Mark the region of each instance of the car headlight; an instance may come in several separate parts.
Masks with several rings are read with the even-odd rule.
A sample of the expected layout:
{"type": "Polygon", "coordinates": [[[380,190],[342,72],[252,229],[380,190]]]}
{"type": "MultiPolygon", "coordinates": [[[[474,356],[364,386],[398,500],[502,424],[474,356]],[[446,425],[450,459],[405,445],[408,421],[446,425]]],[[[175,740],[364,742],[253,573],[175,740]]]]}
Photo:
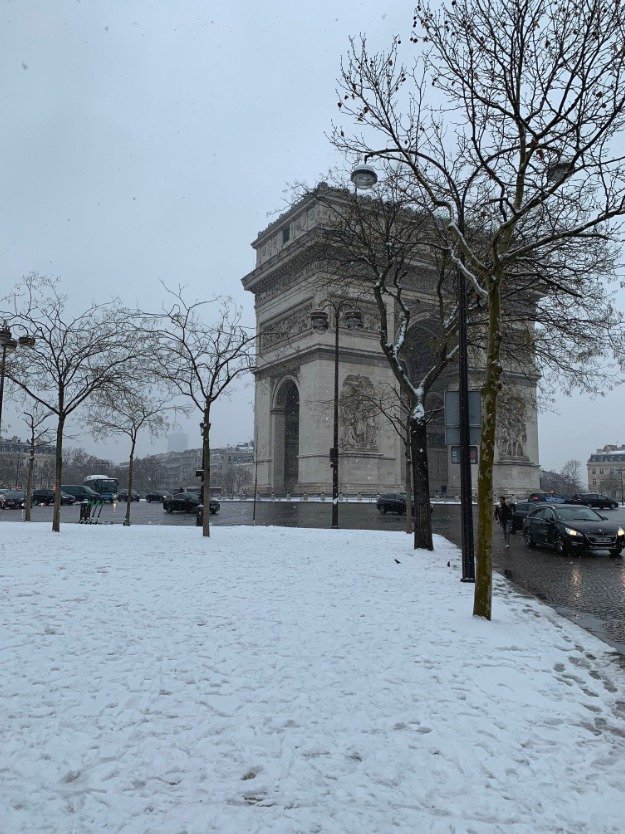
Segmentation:
{"type": "Polygon", "coordinates": [[[625,536],[625,531],[624,529],[619,527],[617,531],[617,537],[621,537],[625,536]]]}
{"type": "Polygon", "coordinates": [[[566,534],[572,537],[577,537],[582,535],[581,533],[576,530],[571,528],[565,527],[564,529],[566,534]]]}

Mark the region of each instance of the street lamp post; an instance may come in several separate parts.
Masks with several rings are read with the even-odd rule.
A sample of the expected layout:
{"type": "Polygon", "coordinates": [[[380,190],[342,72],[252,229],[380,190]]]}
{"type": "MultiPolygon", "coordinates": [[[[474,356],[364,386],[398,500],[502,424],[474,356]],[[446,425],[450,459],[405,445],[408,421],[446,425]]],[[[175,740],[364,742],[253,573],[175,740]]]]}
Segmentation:
{"type": "MultiPolygon", "coordinates": [[[[339,450],[338,427],[339,405],[339,330],[341,311],[348,305],[354,304],[348,298],[339,302],[327,301],[321,308],[311,312],[311,322],[314,330],[319,333],[325,332],[329,329],[328,313],[322,308],[329,307],[334,311],[335,338],[334,343],[334,386],[333,409],[333,445],[330,451],[330,463],[332,470],[332,508],[331,529],[338,529],[339,477],[339,450]]],[[[362,314],[352,307],[344,311],[343,318],[349,330],[354,330],[362,327],[362,314]]]]}
{"type": "Polygon", "coordinates": [[[474,542],[472,488],[471,476],[468,367],[467,312],[467,297],[466,278],[461,268],[458,272],[458,327],[459,349],[459,416],[461,515],[462,572],[461,581],[470,583],[475,582],[474,542]]]}
{"type": "Polygon", "coordinates": [[[2,349],[2,356],[0,362],[0,437],[1,439],[2,421],[2,413],[6,367],[6,359],[8,354],[15,350],[18,346],[33,347],[35,343],[35,337],[28,335],[21,336],[16,340],[13,336],[7,321],[5,320],[0,330],[0,346],[2,349]]]}

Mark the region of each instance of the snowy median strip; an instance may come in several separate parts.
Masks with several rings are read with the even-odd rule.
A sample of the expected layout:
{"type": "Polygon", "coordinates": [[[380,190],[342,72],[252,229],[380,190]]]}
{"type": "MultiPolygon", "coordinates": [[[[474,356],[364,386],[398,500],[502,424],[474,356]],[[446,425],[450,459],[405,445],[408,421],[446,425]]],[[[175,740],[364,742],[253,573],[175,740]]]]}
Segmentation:
{"type": "Polygon", "coordinates": [[[495,579],[494,620],[490,623],[471,617],[473,587],[460,582],[460,554],[456,547],[436,536],[434,553],[410,550],[410,537],[402,533],[218,526],[206,540],[195,527],[66,527],[55,535],[43,525],[14,524],[0,526],[2,607],[0,803],[3,834],[50,832],[157,832],[161,834],[335,832],[402,832],[617,834],[625,818],[625,674],[611,648],[537,602],[521,597],[501,579],[495,579]]]}

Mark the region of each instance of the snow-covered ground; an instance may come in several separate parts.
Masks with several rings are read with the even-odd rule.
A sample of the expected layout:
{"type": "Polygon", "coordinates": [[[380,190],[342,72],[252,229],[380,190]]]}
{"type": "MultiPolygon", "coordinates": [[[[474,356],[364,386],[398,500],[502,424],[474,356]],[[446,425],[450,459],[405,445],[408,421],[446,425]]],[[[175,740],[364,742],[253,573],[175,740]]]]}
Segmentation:
{"type": "Polygon", "coordinates": [[[0,831],[4,834],[111,832],[274,834],[427,832],[465,834],[620,834],[625,828],[625,675],[612,649],[537,602],[519,596],[501,580],[496,580],[494,618],[491,623],[471,617],[473,586],[461,583],[458,549],[437,537],[435,553],[410,552],[410,537],[400,533],[219,526],[207,541],[196,527],[66,526],[58,536],[42,524],[5,523],[0,526],[2,610],[0,674],[0,831]]]}

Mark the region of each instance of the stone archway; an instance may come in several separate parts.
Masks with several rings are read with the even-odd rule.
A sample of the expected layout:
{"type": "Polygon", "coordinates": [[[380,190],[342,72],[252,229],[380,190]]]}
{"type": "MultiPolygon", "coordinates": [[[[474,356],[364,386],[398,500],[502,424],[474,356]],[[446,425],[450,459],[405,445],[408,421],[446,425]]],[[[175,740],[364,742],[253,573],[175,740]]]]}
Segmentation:
{"type": "Polygon", "coordinates": [[[294,380],[286,379],[280,385],[275,396],[275,405],[272,410],[273,462],[273,476],[272,480],[274,491],[279,494],[293,492],[298,482],[299,472],[299,426],[300,422],[299,405],[299,392],[294,380]]]}

